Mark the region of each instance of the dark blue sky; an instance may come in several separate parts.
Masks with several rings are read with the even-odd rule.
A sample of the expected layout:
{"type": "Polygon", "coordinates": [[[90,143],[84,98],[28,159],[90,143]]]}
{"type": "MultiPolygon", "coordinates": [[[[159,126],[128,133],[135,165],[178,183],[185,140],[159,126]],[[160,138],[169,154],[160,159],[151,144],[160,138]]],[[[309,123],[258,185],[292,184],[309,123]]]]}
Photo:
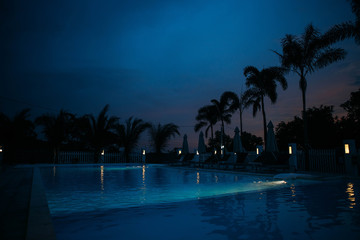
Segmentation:
{"type": "MultiPolygon", "coordinates": [[[[230,0],[221,1],[203,0],[179,1],[162,0],[154,1],[97,1],[93,0],[61,1],[38,0],[34,1],[15,1],[0,2],[1,87],[0,92],[0,109],[10,116],[26,107],[30,107],[34,117],[49,111],[58,112],[61,108],[80,115],[88,113],[97,114],[106,104],[110,104],[110,114],[120,116],[122,121],[131,116],[142,118],[147,121],[166,123],[172,122],[180,126],[182,134],[188,133],[190,148],[196,147],[197,137],[193,130],[197,109],[209,103],[212,98],[219,98],[224,91],[240,92],[241,88],[245,89],[243,72],[244,66],[251,65],[260,68],[279,65],[279,58],[270,50],[280,50],[280,40],[287,34],[301,34],[307,24],[312,23],[323,33],[336,23],[354,19],[349,2],[345,0],[281,0],[277,1],[261,0],[248,1],[230,0]]],[[[334,105],[337,114],[342,114],[340,104],[347,100],[351,91],[356,91],[360,85],[360,47],[355,45],[352,39],[338,44],[349,52],[346,59],[308,77],[308,106],[334,105]]],[[[301,104],[301,93],[298,87],[298,77],[289,73],[288,78],[289,87],[287,91],[280,90],[277,105],[266,104],[267,118],[276,124],[280,121],[287,121],[300,114],[301,104]]],[[[254,120],[249,109],[244,115],[244,130],[262,136],[262,119],[260,113],[254,120]]],[[[233,124],[225,129],[233,137],[233,130],[239,123],[238,111],[232,119],[233,124]]],[[[181,145],[182,137],[177,137],[172,145],[181,145]]]]}

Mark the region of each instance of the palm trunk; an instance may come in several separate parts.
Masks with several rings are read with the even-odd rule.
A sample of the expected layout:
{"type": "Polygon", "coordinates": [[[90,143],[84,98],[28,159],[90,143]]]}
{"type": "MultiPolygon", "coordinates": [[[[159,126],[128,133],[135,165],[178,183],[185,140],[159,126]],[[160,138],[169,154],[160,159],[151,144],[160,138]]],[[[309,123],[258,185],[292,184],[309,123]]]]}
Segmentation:
{"type": "Polygon", "coordinates": [[[267,142],[266,137],[267,133],[266,126],[266,119],[264,102],[264,98],[262,96],[261,101],[262,107],[263,123],[264,134],[264,138],[265,152],[266,150],[266,140],[267,142]]]}
{"type": "Polygon", "coordinates": [[[306,100],[305,91],[302,91],[303,105],[302,118],[303,116],[303,123],[304,139],[304,147],[307,147],[309,145],[308,134],[308,122],[306,108],[306,100]]]}
{"type": "Polygon", "coordinates": [[[300,81],[300,87],[302,91],[302,96],[303,112],[302,110],[303,124],[304,141],[305,157],[305,170],[309,170],[310,166],[309,165],[309,157],[308,148],[309,144],[308,135],[308,121],[306,109],[306,93],[307,83],[305,78],[302,73],[300,81]]]}
{"type": "MultiPolygon", "coordinates": [[[[211,130],[211,139],[214,144],[214,142],[213,128],[213,127],[212,123],[210,126],[211,130]]],[[[215,145],[213,145],[214,149],[213,147],[213,153],[214,153],[216,149],[215,145]]],[[[209,146],[210,148],[210,145],[209,146]]]]}
{"type": "Polygon", "coordinates": [[[223,142],[224,128],[224,122],[222,119],[221,132],[221,140],[220,149],[221,157],[223,154],[222,150],[223,142]]]}
{"type": "Polygon", "coordinates": [[[213,140],[214,139],[213,132],[213,125],[212,124],[210,125],[211,129],[211,139],[213,140]]]}
{"type": "Polygon", "coordinates": [[[242,111],[240,108],[240,135],[242,138],[243,128],[242,115],[242,111]]]}

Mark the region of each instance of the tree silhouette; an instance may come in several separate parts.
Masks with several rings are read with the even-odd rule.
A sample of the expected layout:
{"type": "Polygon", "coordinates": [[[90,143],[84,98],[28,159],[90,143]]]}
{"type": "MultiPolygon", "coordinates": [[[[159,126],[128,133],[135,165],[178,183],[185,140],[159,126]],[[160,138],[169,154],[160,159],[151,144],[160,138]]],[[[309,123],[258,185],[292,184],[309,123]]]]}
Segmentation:
{"type": "Polygon", "coordinates": [[[246,107],[252,106],[253,110],[253,116],[255,117],[258,111],[262,111],[263,120],[263,124],[265,147],[266,145],[266,136],[267,132],[266,127],[267,123],[266,119],[264,99],[267,95],[272,103],[276,103],[277,99],[277,91],[276,93],[277,81],[281,85],[284,90],[287,88],[287,82],[284,76],[284,69],[279,67],[271,67],[263,69],[260,72],[255,66],[247,66],[244,70],[244,74],[246,78],[246,85],[249,89],[245,91],[244,95],[245,103],[246,107]]]}
{"type": "Polygon", "coordinates": [[[151,141],[156,153],[161,153],[163,149],[167,146],[168,142],[171,138],[171,137],[175,137],[176,135],[180,135],[178,128],[178,126],[172,123],[161,125],[160,123],[157,125],[152,124],[151,128],[149,129],[151,141]]]}
{"type": "Polygon", "coordinates": [[[197,132],[203,127],[207,127],[205,131],[205,135],[207,138],[208,134],[208,131],[211,130],[211,139],[215,138],[214,137],[213,131],[213,127],[216,123],[217,122],[217,118],[216,116],[217,110],[215,106],[213,105],[208,105],[203,107],[198,110],[198,114],[196,117],[197,122],[194,128],[195,132],[197,132]]]}
{"type": "Polygon", "coordinates": [[[262,145],[263,143],[263,141],[261,137],[257,137],[256,135],[252,135],[252,134],[245,131],[243,132],[243,136],[241,137],[243,146],[246,150],[251,151],[255,151],[257,145],[262,145]]]}
{"type": "Polygon", "coordinates": [[[45,114],[37,118],[35,121],[36,124],[43,126],[43,132],[45,136],[53,151],[53,161],[57,163],[61,144],[62,144],[69,140],[71,126],[75,116],[63,110],[61,110],[59,114],[56,116],[48,114],[45,114]]]}
{"type": "Polygon", "coordinates": [[[96,163],[99,158],[102,149],[107,146],[111,144],[115,139],[115,135],[114,131],[118,123],[119,118],[112,116],[111,117],[107,116],[107,112],[110,105],[106,105],[96,118],[92,115],[86,115],[85,117],[87,120],[86,125],[87,123],[86,130],[87,128],[86,136],[88,140],[89,145],[94,150],[95,158],[96,163]]]}
{"type": "Polygon", "coordinates": [[[304,145],[308,146],[308,122],[306,112],[306,104],[307,76],[317,70],[325,67],[334,62],[344,59],[346,54],[344,50],[340,48],[332,48],[329,34],[322,35],[316,30],[312,24],[310,24],[305,28],[305,32],[301,36],[287,35],[281,40],[282,50],[282,54],[274,51],[280,58],[283,67],[287,68],[295,73],[300,77],[299,84],[302,93],[302,97],[304,128],[304,145]]]}
{"type": "Polygon", "coordinates": [[[360,88],[358,91],[354,92],[351,93],[350,98],[349,100],[348,100],[344,103],[340,105],[343,108],[347,111],[347,117],[354,120],[356,122],[360,123],[360,88]]]}
{"type": "Polygon", "coordinates": [[[351,98],[339,106],[343,108],[347,111],[347,115],[346,116],[341,118],[337,123],[339,125],[340,139],[355,139],[358,146],[360,146],[360,88],[358,91],[354,92],[351,93],[350,97],[351,98]]]}
{"type": "Polygon", "coordinates": [[[34,125],[32,121],[28,119],[30,115],[30,109],[25,109],[15,115],[12,119],[0,112],[0,143],[3,147],[4,157],[4,162],[9,163],[15,163],[16,158],[16,154],[18,150],[25,147],[35,140],[36,134],[34,131],[34,125]]]}
{"type": "Polygon", "coordinates": [[[216,149],[219,154],[221,150],[221,146],[224,146],[225,150],[228,151],[232,149],[233,147],[233,140],[230,136],[225,134],[222,137],[221,131],[217,131],[215,132],[215,136],[214,138],[209,140],[209,143],[208,143],[211,150],[209,151],[213,152],[216,149]],[[223,143],[224,144],[220,145],[221,141],[221,136],[223,139],[223,143]]]}
{"type": "Polygon", "coordinates": [[[240,136],[244,135],[243,134],[243,112],[246,108],[246,95],[245,97],[244,92],[241,92],[239,96],[239,104],[238,109],[239,109],[240,125],[240,136]]]}
{"type": "MultiPolygon", "coordinates": [[[[333,106],[325,106],[321,105],[320,107],[314,107],[307,109],[307,114],[309,121],[309,141],[313,147],[322,149],[327,148],[334,148],[341,145],[341,141],[342,139],[339,135],[337,120],[337,118],[333,116],[333,106]]],[[[280,149],[285,150],[287,149],[289,143],[294,143],[301,144],[303,140],[303,120],[300,118],[295,116],[293,120],[286,123],[281,121],[276,128],[276,134],[280,149]]]]}
{"type": "Polygon", "coordinates": [[[225,135],[224,128],[224,123],[230,124],[231,123],[231,119],[232,113],[234,113],[237,109],[239,105],[239,101],[238,97],[234,92],[228,91],[222,94],[219,101],[215,99],[210,100],[216,108],[216,117],[218,121],[221,121],[221,133],[220,146],[223,146],[223,136],[225,135]]]}
{"type": "Polygon", "coordinates": [[[349,21],[335,25],[326,33],[326,38],[332,43],[349,38],[354,38],[356,43],[360,46],[360,1],[358,0],[352,0],[351,3],[352,12],[354,13],[356,18],[355,22],[349,21]]]}
{"type": "Polygon", "coordinates": [[[116,132],[118,136],[118,145],[123,146],[125,150],[125,155],[127,161],[129,159],[129,155],[132,151],[137,145],[141,135],[147,128],[151,127],[151,125],[150,124],[145,122],[141,119],[130,117],[125,122],[125,124],[119,124],[116,128],[116,132]]]}

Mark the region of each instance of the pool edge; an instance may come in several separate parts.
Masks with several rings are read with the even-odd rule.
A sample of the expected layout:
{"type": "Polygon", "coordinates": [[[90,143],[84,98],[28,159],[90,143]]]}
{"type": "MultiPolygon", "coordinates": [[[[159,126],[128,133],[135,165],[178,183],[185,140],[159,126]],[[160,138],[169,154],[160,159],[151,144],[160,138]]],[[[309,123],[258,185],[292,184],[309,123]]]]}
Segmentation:
{"type": "Polygon", "coordinates": [[[26,232],[26,240],[44,239],[49,240],[55,240],[56,238],[48,205],[41,176],[40,171],[38,167],[33,167],[33,178],[30,198],[27,229],[26,232]]]}

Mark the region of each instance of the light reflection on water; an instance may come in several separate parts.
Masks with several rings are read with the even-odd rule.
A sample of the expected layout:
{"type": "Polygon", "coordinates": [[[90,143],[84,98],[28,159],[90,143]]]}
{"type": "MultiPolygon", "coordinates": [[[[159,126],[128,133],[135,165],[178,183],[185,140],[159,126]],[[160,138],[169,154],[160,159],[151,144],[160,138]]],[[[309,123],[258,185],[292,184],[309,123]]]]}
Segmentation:
{"type": "MultiPolygon", "coordinates": [[[[359,197],[359,181],[345,182],[341,181],[325,182],[303,185],[296,182],[289,182],[281,188],[275,188],[259,189],[254,192],[243,192],[217,197],[209,197],[186,201],[177,202],[145,204],[134,207],[127,207],[111,209],[91,209],[81,212],[59,212],[53,216],[53,220],[58,239],[118,239],[120,235],[122,239],[300,239],[340,239],[345,236],[349,239],[359,239],[360,233],[360,209],[356,201],[359,197]]],[[[135,193],[141,192],[138,201],[148,202],[146,191],[153,191],[155,186],[163,186],[169,180],[180,192],[182,187],[205,185],[208,181],[215,183],[217,176],[219,188],[226,187],[229,183],[225,184],[226,180],[238,178],[239,183],[243,181],[242,176],[226,175],[216,173],[208,175],[200,171],[196,172],[188,171],[180,175],[176,170],[165,173],[161,169],[139,168],[140,171],[132,170],[116,178],[112,178],[105,166],[105,195],[108,190],[119,190],[114,185],[120,185],[126,181],[129,185],[126,190],[135,193]],[[137,180],[139,184],[128,182],[137,180]],[[167,173],[171,176],[167,179],[167,173]]],[[[56,180],[52,178],[47,184],[47,188],[56,186],[50,182],[58,181],[63,184],[74,185],[69,183],[69,176],[63,175],[61,169],[57,168],[56,180]]],[[[252,179],[251,184],[272,184],[264,179],[252,179]]],[[[89,172],[81,177],[86,181],[90,181],[91,176],[100,176],[99,172],[94,175],[89,172]]],[[[81,191],[85,194],[92,189],[86,184],[80,186],[81,191]]],[[[200,194],[199,188],[195,188],[195,194],[200,194]]],[[[171,191],[171,189],[164,187],[163,191],[171,191]]],[[[75,177],[74,183],[79,178],[81,174],[75,177]]],[[[71,205],[71,200],[66,201],[71,205]]]]}
{"type": "Polygon", "coordinates": [[[353,183],[348,183],[347,186],[346,192],[348,195],[349,204],[349,208],[353,208],[356,204],[356,200],[354,191],[353,187],[354,187],[353,183]]]}
{"type": "Polygon", "coordinates": [[[52,214],[76,211],[88,211],[89,209],[116,208],[139,206],[146,204],[151,204],[175,202],[213,196],[266,189],[282,186],[286,183],[282,181],[276,181],[257,176],[245,176],[223,173],[199,171],[169,168],[159,167],[148,167],[144,165],[139,167],[111,167],[102,165],[93,167],[57,167],[57,171],[56,175],[50,174],[45,167],[42,171],[45,182],[50,210],[52,214]]]}

